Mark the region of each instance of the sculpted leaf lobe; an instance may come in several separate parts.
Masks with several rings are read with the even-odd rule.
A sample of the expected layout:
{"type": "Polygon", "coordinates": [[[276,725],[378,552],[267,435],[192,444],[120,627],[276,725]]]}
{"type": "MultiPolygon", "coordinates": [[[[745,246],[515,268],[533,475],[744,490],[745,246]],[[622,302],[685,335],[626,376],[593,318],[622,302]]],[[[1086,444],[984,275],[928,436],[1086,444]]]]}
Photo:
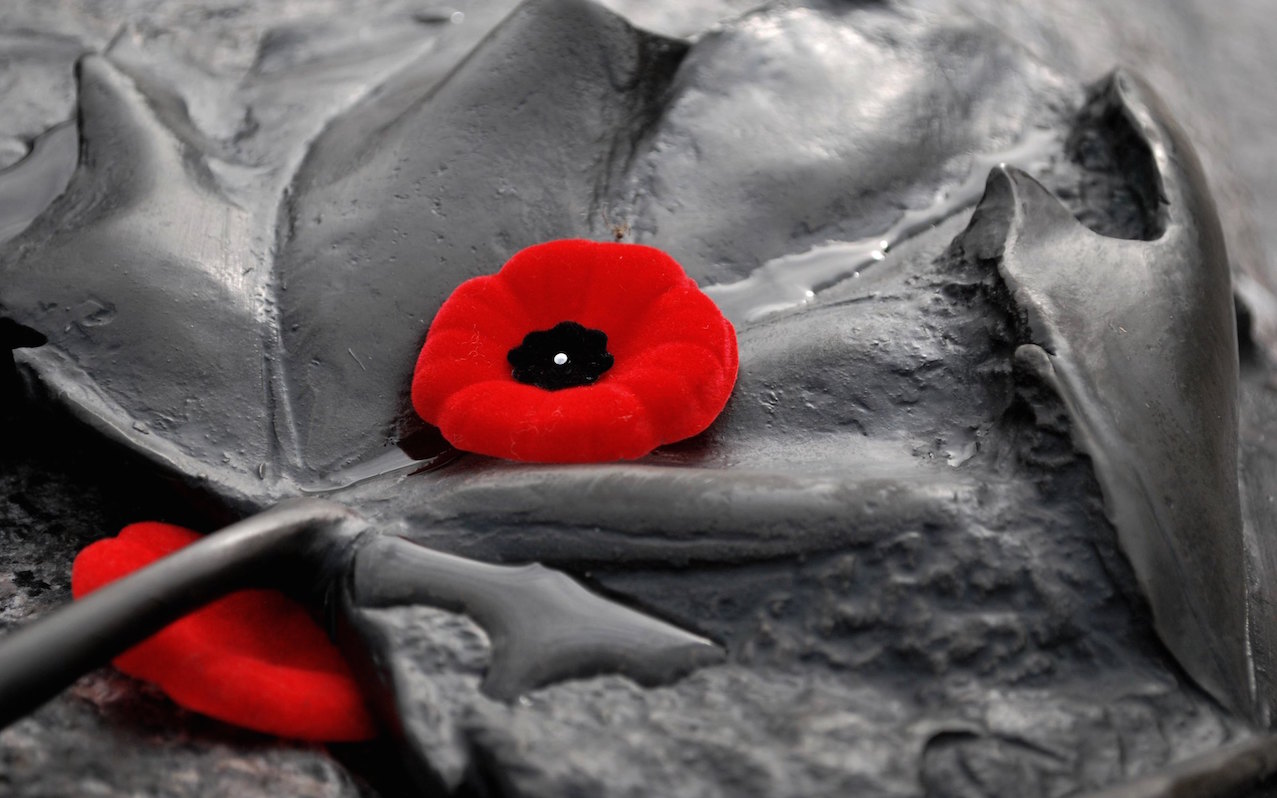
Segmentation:
{"type": "MultiPolygon", "coordinates": [[[[521,5],[440,86],[425,85],[418,100],[369,138],[346,172],[334,175],[329,164],[309,163],[302,170],[290,212],[293,228],[282,255],[284,348],[289,354],[289,382],[307,466],[321,471],[355,461],[377,449],[405,408],[412,367],[427,327],[446,296],[465,279],[494,271],[519,249],[541,241],[589,234],[601,214],[596,191],[609,172],[608,153],[617,136],[627,136],[635,111],[668,75],[641,69],[644,53],[657,46],[677,51],[680,45],[637,31],[606,9],[581,0],[545,0],[521,5]],[[306,177],[314,169],[326,169],[322,185],[306,177]]],[[[351,151],[352,143],[320,140],[314,152],[351,151]]],[[[348,135],[345,128],[333,127],[329,135],[348,135]]]]}
{"type": "Polygon", "coordinates": [[[72,390],[83,399],[82,412],[134,446],[194,474],[230,467],[213,481],[240,495],[256,488],[245,477],[267,458],[268,430],[256,290],[254,242],[265,238],[248,212],[224,198],[198,149],[179,137],[128,79],[101,56],[86,56],[79,65],[81,161],[67,191],[10,247],[4,257],[0,302],[7,316],[46,335],[50,345],[17,356],[57,390],[72,390]],[[220,462],[213,469],[206,465],[212,448],[220,462]]]}

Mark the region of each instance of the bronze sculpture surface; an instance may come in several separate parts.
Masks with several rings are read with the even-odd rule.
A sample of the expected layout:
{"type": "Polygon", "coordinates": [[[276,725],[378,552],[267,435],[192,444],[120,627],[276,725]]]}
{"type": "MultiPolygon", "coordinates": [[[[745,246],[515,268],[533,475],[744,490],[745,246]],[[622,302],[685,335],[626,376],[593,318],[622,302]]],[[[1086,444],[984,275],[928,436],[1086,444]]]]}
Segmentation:
{"type": "MultiPolygon", "coordinates": [[[[226,521],[297,494],[319,494],[357,510],[371,527],[444,552],[492,563],[541,562],[723,647],[727,660],[653,689],[614,675],[552,684],[507,704],[478,689],[489,656],[484,633],[464,616],[376,597],[346,613],[355,647],[377,662],[415,779],[441,788],[511,794],[723,794],[1044,795],[1109,786],[1251,735],[1268,723],[1268,508],[1271,302],[1225,179],[1222,229],[1191,147],[1152,90],[1133,74],[1089,75],[1103,43],[1037,40],[1053,12],[1008,12],[991,26],[992,3],[692,5],[675,14],[562,1],[408,13],[389,2],[359,34],[313,19],[186,58],[165,30],[127,28],[97,55],[66,39],[14,38],[14,59],[47,82],[9,88],[44,145],[4,175],[51,205],[11,204],[7,229],[23,231],[4,250],[0,299],[14,345],[21,372],[91,428],[182,478],[226,521]],[[424,472],[391,444],[421,440],[403,401],[405,379],[431,313],[452,286],[538,239],[611,236],[668,248],[739,323],[743,375],[725,417],[703,437],[638,462],[577,468],[511,465],[427,448],[424,472]],[[1239,379],[1226,240],[1244,312],[1239,379]],[[78,107],[78,166],[60,107],[34,86],[78,107]]],[[[49,750],[45,729],[78,711],[63,703],[6,732],[10,747],[49,750]]],[[[13,765],[27,784],[72,777],[13,765]]],[[[387,566],[354,571],[373,595],[387,566]]],[[[342,790],[339,770],[324,770],[315,789],[342,790]]]]}

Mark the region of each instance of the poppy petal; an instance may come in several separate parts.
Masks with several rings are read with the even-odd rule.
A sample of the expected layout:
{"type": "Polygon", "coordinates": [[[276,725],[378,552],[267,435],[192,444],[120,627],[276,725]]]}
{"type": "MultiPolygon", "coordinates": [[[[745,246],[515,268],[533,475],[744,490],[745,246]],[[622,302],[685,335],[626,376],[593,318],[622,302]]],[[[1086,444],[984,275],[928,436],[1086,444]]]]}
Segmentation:
{"type": "Polygon", "coordinates": [[[502,282],[508,285],[514,295],[519,297],[536,330],[548,328],[561,321],[572,320],[581,313],[598,269],[599,254],[596,243],[582,240],[568,240],[556,243],[562,246],[549,247],[539,245],[526,248],[512,257],[496,276],[502,282]]]}
{"type": "Polygon", "coordinates": [[[413,401],[419,413],[425,417],[438,414],[445,399],[457,391],[475,383],[510,379],[511,367],[507,359],[508,352],[518,341],[496,340],[483,329],[464,330],[454,326],[438,334],[432,332],[424,345],[414,374],[413,401]]]}
{"type": "MultiPolygon", "coordinates": [[[[642,457],[659,445],[675,442],[705,430],[723,409],[736,380],[738,365],[735,331],[716,306],[666,253],[642,245],[566,240],[535,245],[516,254],[497,274],[465,282],[443,305],[424,343],[413,377],[412,396],[415,410],[457,448],[510,459],[541,462],[595,462],[642,457]],[[566,322],[605,338],[611,370],[590,384],[550,379],[526,385],[512,374],[509,352],[529,335],[558,329],[566,322]],[[521,310],[495,314],[492,309],[513,300],[519,301],[521,310]],[[498,295],[488,300],[480,295],[489,291],[498,295]]],[[[580,366],[566,351],[555,354],[554,364],[580,366]]],[[[554,369],[548,362],[536,369],[554,369]]]]}
{"type": "Polygon", "coordinates": [[[607,257],[598,259],[598,273],[587,292],[580,315],[576,320],[586,327],[608,330],[612,338],[623,338],[634,331],[634,324],[641,321],[658,299],[670,290],[689,287],[699,292],[692,280],[685,275],[681,266],[667,254],[655,248],[637,245],[623,245],[622,250],[607,257]]]}
{"type": "Polygon", "coordinates": [[[509,336],[522,335],[516,331],[528,329],[533,323],[519,298],[514,293],[510,285],[492,276],[482,276],[468,280],[456,288],[436,315],[430,327],[430,334],[435,335],[451,329],[471,330],[475,325],[477,319],[483,319],[483,325],[489,334],[495,334],[502,328],[509,330],[509,336]]]}
{"type": "MultiPolygon", "coordinates": [[[[616,342],[611,351],[619,360],[633,357],[665,342],[679,342],[699,344],[714,353],[722,367],[730,364],[729,352],[735,354],[735,335],[726,336],[720,312],[712,300],[693,285],[683,285],[665,292],[650,306],[638,321],[636,332],[616,342]]],[[[735,374],[731,375],[734,383],[735,374]]]]}
{"type": "Polygon", "coordinates": [[[452,396],[440,417],[440,428],[448,430],[455,447],[482,453],[500,452],[504,457],[531,462],[593,462],[641,457],[659,444],[645,411],[633,392],[619,384],[601,384],[552,392],[512,381],[477,383],[452,396]]]}
{"type": "MultiPolygon", "coordinates": [[[[278,736],[319,741],[351,741],[372,738],[376,732],[351,671],[334,645],[301,605],[276,590],[244,590],[226,596],[172,624],[115,659],[115,666],[129,675],[155,684],[179,705],[232,724],[278,736]]],[[[129,525],[116,537],[95,542],[80,552],[72,568],[72,593],[77,599],[199,539],[197,533],[167,524],[151,522],[129,525]]]]}
{"type": "Polygon", "coordinates": [[[726,397],[720,387],[702,375],[714,375],[722,371],[720,355],[699,344],[675,342],[661,345],[628,360],[623,368],[616,369],[610,378],[633,392],[649,415],[667,420],[661,431],[665,436],[659,443],[670,443],[690,437],[703,431],[722,409],[726,397]]]}

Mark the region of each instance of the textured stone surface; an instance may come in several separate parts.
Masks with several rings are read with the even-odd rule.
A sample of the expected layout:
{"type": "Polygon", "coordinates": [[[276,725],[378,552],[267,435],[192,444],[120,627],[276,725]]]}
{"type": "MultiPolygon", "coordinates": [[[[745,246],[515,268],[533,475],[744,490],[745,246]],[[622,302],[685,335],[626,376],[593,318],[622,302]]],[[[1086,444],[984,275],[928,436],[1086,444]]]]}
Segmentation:
{"type": "MultiPolygon", "coordinates": [[[[547,562],[724,644],[731,663],[652,690],[613,676],[554,685],[507,706],[478,693],[487,640],[469,620],[428,608],[368,610],[356,621],[393,683],[414,775],[425,783],[506,795],[1057,795],[1115,783],[1252,733],[1195,687],[1166,653],[1104,511],[1090,461],[1076,451],[1064,405],[1013,359],[1025,328],[992,263],[958,208],[902,238],[882,264],[824,290],[812,305],[741,326],[742,382],[726,416],[709,436],[602,475],[463,459],[430,475],[385,474],[337,494],[390,526],[406,518],[413,539],[480,559],[547,562]]],[[[1231,58],[1272,56],[1251,48],[1181,46],[1261,15],[1250,2],[1216,25],[1189,3],[1143,33],[1148,4],[1131,1],[1100,13],[974,1],[773,6],[738,20],[743,3],[609,4],[662,36],[683,37],[726,19],[691,45],[643,36],[597,10],[559,12],[581,37],[568,60],[539,16],[505,28],[457,75],[447,71],[500,16],[501,3],[442,9],[385,1],[348,25],[343,3],[119,3],[65,14],[32,2],[0,9],[0,26],[76,38],[0,38],[18,80],[4,84],[0,158],[20,158],[24,141],[74,112],[73,56],[114,45],[90,77],[108,91],[90,148],[136,126],[123,142],[147,156],[204,152],[216,183],[161,167],[159,184],[127,183],[127,193],[163,212],[174,196],[197,197],[236,221],[231,265],[273,252],[277,194],[290,184],[284,254],[298,281],[280,317],[304,324],[341,313],[322,304],[361,275],[360,257],[393,264],[436,246],[450,254],[443,276],[428,276],[401,315],[422,320],[450,283],[537,237],[621,234],[671,249],[703,283],[731,281],[770,259],[879,233],[902,208],[926,208],[938,190],[954,194],[1031,129],[1049,131],[1022,163],[1094,231],[1131,240],[1153,237],[1146,167],[1085,87],[1120,58],[1147,69],[1204,149],[1244,296],[1241,440],[1243,490],[1251,532],[1273,528],[1277,427],[1269,338],[1271,272],[1243,196],[1274,193],[1262,146],[1232,147],[1220,119],[1253,119],[1265,105],[1235,86],[1231,58]],[[508,116],[502,100],[545,87],[557,118],[508,116]],[[603,155],[577,170],[534,146],[603,155]],[[439,222],[413,224],[415,194],[433,198],[439,222]],[[801,116],[811,136],[797,140],[786,125],[801,116]],[[337,111],[355,109],[308,147],[337,111]]],[[[5,622],[28,620],[65,599],[69,558],[82,543],[145,516],[210,527],[396,435],[393,389],[359,406],[368,430],[334,423],[347,400],[304,395],[320,386],[356,393],[369,368],[392,377],[410,361],[382,365],[333,326],[296,332],[279,354],[315,355],[253,388],[266,397],[283,383],[298,390],[306,421],[292,440],[172,412],[183,391],[148,393],[162,356],[90,360],[87,371],[140,422],[111,434],[196,477],[200,502],[101,444],[77,445],[84,428],[28,405],[11,410],[0,533],[8,562],[0,587],[5,622]]],[[[147,793],[347,795],[358,787],[321,752],[246,737],[181,714],[122,679],[100,672],[0,738],[0,785],[22,795],[147,793]]],[[[114,309],[77,302],[50,335],[74,352],[114,309]]],[[[200,260],[189,240],[160,231],[138,258],[200,260]]],[[[45,241],[67,246],[67,262],[105,247],[49,226],[45,241]]],[[[384,351],[412,351],[421,331],[370,340],[384,351]]],[[[116,409],[75,395],[63,399],[101,420],[116,409]]]]}

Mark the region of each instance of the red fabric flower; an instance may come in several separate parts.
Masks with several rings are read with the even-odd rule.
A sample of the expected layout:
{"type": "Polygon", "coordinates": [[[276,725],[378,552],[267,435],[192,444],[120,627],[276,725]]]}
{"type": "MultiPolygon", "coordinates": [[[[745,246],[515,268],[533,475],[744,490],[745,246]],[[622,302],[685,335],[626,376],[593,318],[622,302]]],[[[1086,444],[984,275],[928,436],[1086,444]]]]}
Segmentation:
{"type": "MultiPolygon", "coordinates": [[[[372,738],[376,733],[358,688],[338,650],[301,605],[275,590],[245,590],[229,595],[172,624],[115,659],[114,665],[125,673],[157,685],[180,706],[239,726],[285,737],[321,741],[351,741],[372,738]]],[[[128,525],[117,537],[95,542],[79,553],[72,568],[72,593],[77,599],[199,539],[197,533],[167,524],[150,522],[128,525]]]]}
{"type": "Polygon", "coordinates": [[[430,328],[413,376],[412,401],[418,413],[458,449],[516,460],[543,462],[592,462],[639,458],[658,446],[687,438],[705,430],[725,406],[738,372],[735,331],[716,306],[668,255],[654,248],[630,244],[563,240],[534,245],[516,254],[497,274],[467,280],[443,303],[430,328]]]}

